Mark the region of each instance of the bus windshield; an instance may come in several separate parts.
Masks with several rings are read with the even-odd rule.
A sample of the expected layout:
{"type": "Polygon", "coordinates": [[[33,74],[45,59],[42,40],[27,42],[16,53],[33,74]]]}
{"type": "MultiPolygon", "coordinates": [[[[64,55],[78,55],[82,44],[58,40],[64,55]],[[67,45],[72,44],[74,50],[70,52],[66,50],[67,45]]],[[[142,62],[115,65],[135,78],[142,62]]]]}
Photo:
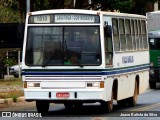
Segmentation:
{"type": "Polygon", "coordinates": [[[149,40],[150,50],[160,50],[160,38],[150,38],[149,40]]]}
{"type": "Polygon", "coordinates": [[[56,65],[54,66],[61,65],[91,65],[100,65],[101,63],[100,37],[99,26],[71,26],[73,27],[65,26],[29,26],[28,29],[27,43],[26,50],[26,56],[25,61],[28,66],[33,65],[47,66],[51,66],[56,65]]]}

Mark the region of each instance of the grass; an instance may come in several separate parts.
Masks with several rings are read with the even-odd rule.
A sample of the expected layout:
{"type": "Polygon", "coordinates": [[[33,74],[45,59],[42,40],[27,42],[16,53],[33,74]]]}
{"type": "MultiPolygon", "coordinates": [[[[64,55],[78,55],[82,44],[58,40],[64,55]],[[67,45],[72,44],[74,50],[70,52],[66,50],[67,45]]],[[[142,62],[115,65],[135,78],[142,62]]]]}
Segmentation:
{"type": "Polygon", "coordinates": [[[22,91],[11,91],[9,92],[0,92],[0,99],[12,98],[16,98],[22,96],[24,96],[24,92],[22,91]]]}
{"type": "Polygon", "coordinates": [[[18,85],[23,86],[23,83],[21,78],[13,78],[8,80],[0,79],[0,87],[4,85],[7,85],[5,86],[10,85],[14,86],[18,85]]]}
{"type": "Polygon", "coordinates": [[[0,88],[3,88],[1,87],[6,88],[7,88],[7,87],[11,89],[13,88],[13,90],[6,92],[0,91],[0,99],[12,98],[15,99],[16,102],[16,98],[24,95],[24,94],[23,90],[14,89],[14,87],[18,86],[23,88],[23,83],[21,78],[13,78],[8,80],[0,79],[0,88]]]}

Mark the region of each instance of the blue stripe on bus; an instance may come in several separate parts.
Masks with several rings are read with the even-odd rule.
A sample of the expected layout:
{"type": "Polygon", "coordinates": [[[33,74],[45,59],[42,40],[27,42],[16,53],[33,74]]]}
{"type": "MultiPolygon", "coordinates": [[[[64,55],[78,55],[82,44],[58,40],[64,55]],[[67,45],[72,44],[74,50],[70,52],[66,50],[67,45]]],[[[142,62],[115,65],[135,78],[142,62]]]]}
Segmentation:
{"type": "Polygon", "coordinates": [[[86,71],[81,70],[83,71],[54,71],[56,70],[52,71],[37,71],[39,70],[35,71],[37,70],[32,71],[31,69],[31,71],[27,70],[28,71],[22,70],[22,75],[108,75],[121,74],[125,73],[138,71],[141,70],[149,69],[149,66],[141,66],[137,67],[124,69],[115,69],[109,70],[109,69],[105,71],[104,70],[94,71],[88,71],[90,70],[86,71]]]}

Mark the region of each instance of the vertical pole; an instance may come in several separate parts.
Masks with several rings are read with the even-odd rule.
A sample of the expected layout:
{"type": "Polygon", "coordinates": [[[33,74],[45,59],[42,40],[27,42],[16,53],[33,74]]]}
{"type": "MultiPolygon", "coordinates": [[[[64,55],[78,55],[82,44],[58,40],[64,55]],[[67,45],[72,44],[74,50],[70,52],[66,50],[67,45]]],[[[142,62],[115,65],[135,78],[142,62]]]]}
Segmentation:
{"type": "Polygon", "coordinates": [[[18,60],[19,70],[18,75],[20,79],[21,74],[21,70],[20,63],[20,51],[18,51],[18,60]]]}
{"type": "Polygon", "coordinates": [[[154,11],[158,11],[158,1],[154,3],[154,11]]]}
{"type": "MultiPolygon", "coordinates": [[[[88,3],[91,4],[91,0],[88,0],[88,3]]],[[[92,8],[89,9],[92,10],[92,8]]]]}
{"type": "Polygon", "coordinates": [[[26,0],[26,6],[27,4],[26,8],[26,12],[30,12],[30,0],[26,0]]]}
{"type": "MultiPolygon", "coordinates": [[[[7,74],[9,77],[9,66],[7,64],[7,74]]],[[[7,61],[8,59],[8,52],[7,50],[6,57],[7,55],[7,61]]]]}
{"type": "Polygon", "coordinates": [[[74,0],[74,7],[75,9],[76,0],[74,0]]]}

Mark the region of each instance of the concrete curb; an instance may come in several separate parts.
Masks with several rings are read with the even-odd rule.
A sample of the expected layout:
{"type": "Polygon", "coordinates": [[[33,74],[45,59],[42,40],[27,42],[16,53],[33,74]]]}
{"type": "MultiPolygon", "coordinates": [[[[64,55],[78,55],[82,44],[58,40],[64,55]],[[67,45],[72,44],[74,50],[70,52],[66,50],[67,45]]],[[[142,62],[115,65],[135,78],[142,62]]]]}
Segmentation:
{"type": "Polygon", "coordinates": [[[1,99],[0,100],[0,104],[8,104],[20,102],[25,102],[25,97],[23,95],[22,97],[18,97],[16,102],[14,102],[13,98],[1,99]]]}

